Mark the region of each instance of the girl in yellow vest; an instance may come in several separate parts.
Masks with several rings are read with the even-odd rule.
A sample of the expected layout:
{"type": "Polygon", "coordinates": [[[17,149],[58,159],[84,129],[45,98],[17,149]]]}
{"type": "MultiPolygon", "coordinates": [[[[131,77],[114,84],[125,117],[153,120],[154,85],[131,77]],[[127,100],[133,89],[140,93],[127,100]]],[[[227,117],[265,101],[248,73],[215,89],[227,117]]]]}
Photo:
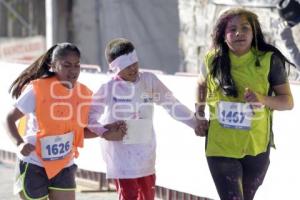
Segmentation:
{"type": "Polygon", "coordinates": [[[199,120],[199,125],[196,133],[200,136],[206,136],[206,155],[210,171],[219,195],[222,200],[252,200],[258,188],[262,183],[269,165],[269,154],[272,143],[272,110],[289,110],[293,108],[293,100],[286,74],[285,63],[290,63],[277,48],[269,44],[265,40],[256,14],[243,9],[234,8],[224,12],[217,21],[212,35],[213,49],[205,57],[204,64],[198,82],[198,104],[196,113],[199,120]],[[206,120],[204,109],[207,103],[209,107],[209,121],[206,120]]]}
{"type": "MultiPolygon", "coordinates": [[[[75,199],[75,174],[77,166],[74,163],[74,157],[78,156],[77,147],[83,147],[84,131],[89,138],[94,134],[85,128],[87,125],[89,108],[91,101],[92,92],[84,85],[77,81],[80,71],[80,51],[75,45],[68,43],[60,43],[52,47],[43,55],[31,65],[23,71],[20,75],[13,83],[10,89],[13,97],[17,98],[13,108],[7,117],[7,125],[9,133],[15,141],[18,148],[17,156],[20,159],[18,167],[19,174],[18,174],[15,185],[15,193],[19,193],[22,199],[56,199],[54,200],[66,199],[70,200],[75,199]],[[27,119],[25,135],[21,137],[15,123],[25,115],[27,119]]],[[[124,135],[122,131],[117,127],[122,125],[122,122],[115,124],[109,126],[114,130],[103,129],[103,137],[112,140],[121,140],[124,135]]]]}

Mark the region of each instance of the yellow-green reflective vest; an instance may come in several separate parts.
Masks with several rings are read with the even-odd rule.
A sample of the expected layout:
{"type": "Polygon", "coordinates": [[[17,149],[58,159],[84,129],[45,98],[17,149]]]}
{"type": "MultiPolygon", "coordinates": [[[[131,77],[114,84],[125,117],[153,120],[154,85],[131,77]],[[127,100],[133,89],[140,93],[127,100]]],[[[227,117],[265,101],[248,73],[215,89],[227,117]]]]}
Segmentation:
{"type": "MultiPolygon", "coordinates": [[[[252,48],[249,52],[239,57],[235,56],[231,51],[229,54],[231,65],[231,74],[232,76],[238,91],[238,97],[236,98],[223,95],[217,81],[209,74],[207,78],[207,104],[209,105],[210,117],[210,124],[207,139],[206,156],[221,156],[235,158],[241,158],[247,155],[252,155],[254,156],[260,153],[265,152],[269,143],[271,127],[270,122],[272,112],[267,108],[261,108],[254,110],[250,127],[249,129],[238,129],[224,126],[222,126],[217,118],[218,106],[219,102],[232,102],[245,103],[244,96],[245,88],[248,88],[253,91],[266,96],[268,95],[269,87],[268,73],[269,75],[272,52],[258,53],[261,67],[255,66],[255,58],[254,51],[252,48]]],[[[205,57],[205,64],[208,71],[210,73],[212,65],[211,64],[216,51],[210,51],[205,57]]]]}

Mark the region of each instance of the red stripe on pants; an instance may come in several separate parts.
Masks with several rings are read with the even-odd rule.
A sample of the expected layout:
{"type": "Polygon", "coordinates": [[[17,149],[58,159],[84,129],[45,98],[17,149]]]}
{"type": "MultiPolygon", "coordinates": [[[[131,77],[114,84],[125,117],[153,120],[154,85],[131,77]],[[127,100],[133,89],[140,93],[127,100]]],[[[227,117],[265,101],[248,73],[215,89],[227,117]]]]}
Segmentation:
{"type": "Polygon", "coordinates": [[[114,179],[117,191],[119,195],[119,200],[154,200],[155,194],[155,174],[147,176],[138,178],[130,179],[114,179]]]}

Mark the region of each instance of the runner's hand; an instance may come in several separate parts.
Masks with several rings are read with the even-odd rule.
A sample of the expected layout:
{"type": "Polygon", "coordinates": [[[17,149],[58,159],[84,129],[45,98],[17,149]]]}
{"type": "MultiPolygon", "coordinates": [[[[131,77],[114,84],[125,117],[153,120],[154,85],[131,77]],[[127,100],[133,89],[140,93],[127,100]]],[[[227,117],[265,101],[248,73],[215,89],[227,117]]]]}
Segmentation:
{"type": "Polygon", "coordinates": [[[123,140],[124,135],[125,137],[126,132],[124,132],[120,129],[115,130],[111,129],[112,130],[107,130],[107,131],[103,133],[102,137],[107,140],[112,141],[119,141],[123,140]]]}
{"type": "Polygon", "coordinates": [[[23,143],[25,142],[21,143],[22,144],[18,145],[18,149],[20,153],[24,156],[28,156],[31,152],[35,150],[35,146],[29,143],[23,143]]]}
{"type": "Polygon", "coordinates": [[[123,121],[117,121],[110,124],[105,125],[104,128],[108,129],[108,131],[104,132],[102,136],[104,138],[107,140],[115,141],[119,141],[123,139],[124,135],[125,135],[127,130],[126,123],[123,121]]]}
{"type": "Polygon", "coordinates": [[[197,126],[194,131],[196,132],[194,133],[198,136],[201,136],[202,137],[207,135],[208,126],[209,126],[208,120],[204,117],[201,117],[199,120],[197,117],[197,126]]]}
{"type": "Polygon", "coordinates": [[[264,101],[264,97],[261,95],[255,92],[254,92],[248,88],[245,88],[244,96],[244,100],[247,102],[251,103],[251,105],[254,109],[257,108],[262,108],[264,106],[263,101],[264,101]]]}

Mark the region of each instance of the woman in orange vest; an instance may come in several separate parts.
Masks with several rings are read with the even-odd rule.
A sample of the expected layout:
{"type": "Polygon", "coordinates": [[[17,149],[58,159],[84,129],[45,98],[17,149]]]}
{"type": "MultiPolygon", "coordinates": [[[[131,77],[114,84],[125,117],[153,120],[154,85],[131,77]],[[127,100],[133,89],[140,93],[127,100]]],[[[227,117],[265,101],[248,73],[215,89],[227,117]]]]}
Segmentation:
{"type": "MultiPolygon", "coordinates": [[[[53,46],[48,51],[22,72],[19,76],[12,84],[10,89],[12,96],[17,99],[13,108],[7,116],[7,125],[9,133],[15,141],[18,148],[17,154],[19,159],[18,172],[14,189],[15,193],[19,193],[22,199],[53,199],[57,200],[64,199],[75,199],[75,174],[77,167],[74,163],[74,157],[78,156],[77,147],[83,147],[84,132],[86,132],[86,137],[92,137],[94,133],[85,128],[87,125],[87,121],[92,92],[84,85],[77,81],[80,71],[80,51],[75,45],[68,43],[61,43],[53,46]],[[15,123],[24,116],[27,118],[25,135],[21,137],[15,123]]],[[[125,130],[120,128],[123,124],[122,121],[109,126],[110,130],[98,126],[104,133],[103,138],[110,140],[121,140],[124,135],[125,130]]]]}

